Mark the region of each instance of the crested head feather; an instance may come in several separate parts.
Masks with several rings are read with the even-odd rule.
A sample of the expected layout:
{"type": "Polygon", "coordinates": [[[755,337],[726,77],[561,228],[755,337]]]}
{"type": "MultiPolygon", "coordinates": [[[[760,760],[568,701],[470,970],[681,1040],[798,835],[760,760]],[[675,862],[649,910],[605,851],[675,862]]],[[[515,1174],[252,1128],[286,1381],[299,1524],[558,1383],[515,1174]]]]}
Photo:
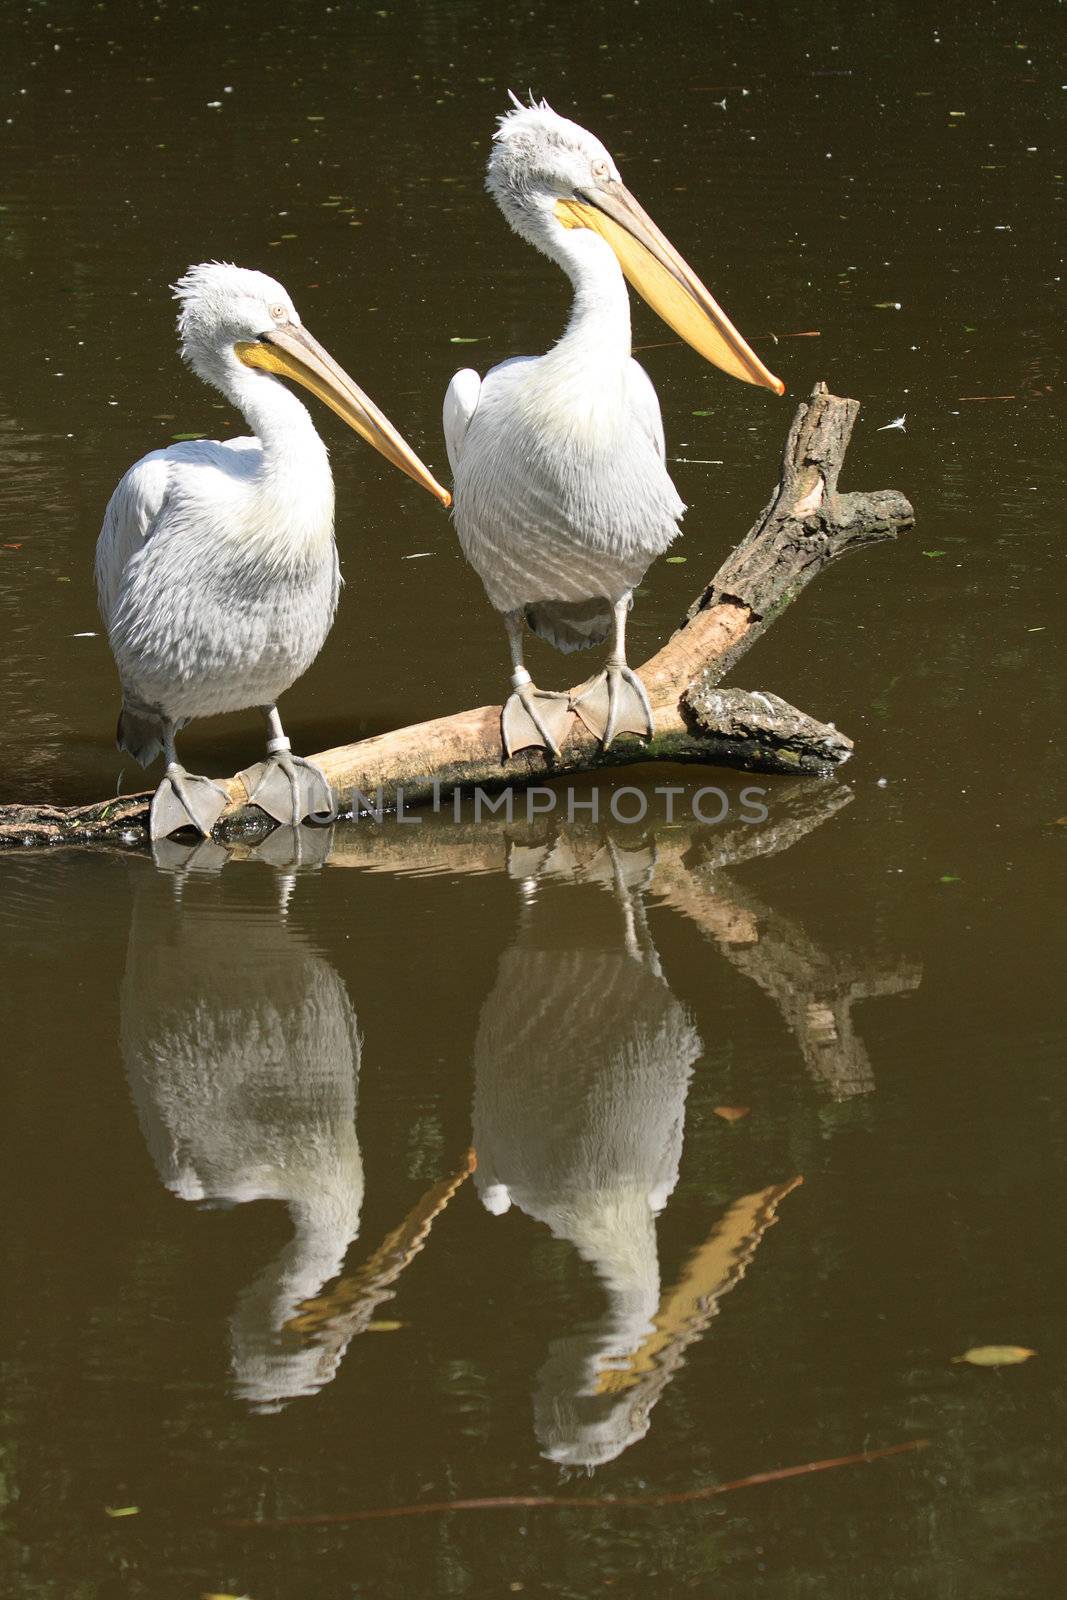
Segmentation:
{"type": "Polygon", "coordinates": [[[191,266],[170,288],[179,306],[177,321],[181,355],[207,382],[219,382],[211,359],[241,339],[255,339],[277,320],[276,311],[281,308],[284,319],[299,325],[300,319],[284,286],[267,274],[228,262],[208,261],[191,266]],[[205,362],[212,363],[210,370],[205,370],[205,362]]]}
{"type": "Polygon", "coordinates": [[[544,99],[538,101],[531,93],[525,106],[511,90],[512,109],[498,116],[486,176],[486,185],[512,226],[541,248],[545,248],[544,229],[537,226],[535,212],[548,210],[556,199],[570,195],[592,180],[592,170],[595,163],[606,162],[613,176],[617,176],[616,165],[600,140],[580,125],[558,114],[544,99]]]}
{"type": "Polygon", "coordinates": [[[509,89],[513,109],[499,114],[493,144],[513,145],[533,153],[545,146],[595,152],[598,156],[603,150],[599,140],[580,125],[556,113],[546,99],[537,100],[531,90],[525,104],[509,89]]]}

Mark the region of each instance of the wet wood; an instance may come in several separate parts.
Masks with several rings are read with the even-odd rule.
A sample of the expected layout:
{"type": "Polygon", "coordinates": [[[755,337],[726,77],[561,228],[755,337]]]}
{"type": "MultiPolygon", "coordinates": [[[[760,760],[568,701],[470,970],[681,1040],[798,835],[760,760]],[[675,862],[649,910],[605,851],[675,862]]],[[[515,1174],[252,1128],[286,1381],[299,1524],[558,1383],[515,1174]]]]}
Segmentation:
{"type": "MultiPolygon", "coordinates": [[[[653,706],[655,734],[648,743],[624,735],[605,753],[575,716],[558,761],[550,762],[542,751],[525,751],[506,761],[500,751],[500,706],[482,706],[315,754],[344,811],[382,793],[388,805],[401,789],[408,806],[476,785],[489,792],[564,775],[640,763],[698,762],[760,773],[826,774],[851,756],[853,743],[831,724],[819,722],[773,694],[718,688],[722,677],[825,566],[853,550],[892,539],[913,524],[910,504],[896,491],[839,494],[837,484],[859,407],[858,402],[833,396],[821,382],[797,409],[784,450],[778,486],[763,512],[690,608],[685,620],[663,647],[639,669],[653,706]]],[[[93,842],[140,844],[145,836],[149,793],[74,808],[0,806],[0,845],[93,842]]],[[[230,836],[253,812],[240,777],[225,781],[232,801],[215,832],[230,836]]]]}

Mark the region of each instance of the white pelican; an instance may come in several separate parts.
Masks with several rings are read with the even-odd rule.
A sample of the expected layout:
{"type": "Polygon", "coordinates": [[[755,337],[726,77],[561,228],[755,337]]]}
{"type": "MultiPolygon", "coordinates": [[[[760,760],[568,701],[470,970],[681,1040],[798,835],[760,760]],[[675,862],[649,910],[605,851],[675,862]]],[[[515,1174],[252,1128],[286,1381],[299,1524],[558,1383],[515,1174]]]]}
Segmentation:
{"type": "Polygon", "coordinates": [[[574,303],[564,336],[545,356],[504,361],[482,379],[469,368],[455,374],[444,400],[444,432],[454,480],[456,528],[463,551],[481,577],[491,604],[504,614],[512,655],[514,692],[503,709],[502,734],[506,754],[532,744],[556,753],[573,709],[607,748],[618,731],[652,734],[651,710],[643,685],[625,662],[625,626],[632,593],[650,564],[674,540],[684,508],[666,469],[662,421],[654,387],[630,354],[630,312],[624,275],[674,330],[708,360],[738,378],[783,393],[784,386],[755,355],[678,252],[624,186],[610,153],[595,136],[541,104],[524,107],[512,96],[516,109],[499,118],[486,184],[513,229],[563,268],[574,286],[574,303]],[[566,652],[614,637],[606,670],[576,697],[537,690],[523,664],[522,622],[566,652]]]}
{"type": "Polygon", "coordinates": [[[382,413],[305,329],[285,288],[264,274],[225,263],[194,265],[175,287],[182,356],[197,375],[242,411],[254,437],[181,443],[146,455],[123,476],[107,507],[96,553],[96,587],[123,688],[116,742],[146,767],[163,748],[167,771],[151,803],[152,838],[191,824],[208,835],[228,799],[220,785],[186,772],[175,755],[175,733],[192,718],[258,706],[268,722],[267,760],[242,775],[256,804],[283,823],[333,809],[325,776],[312,764],[292,754],[277,711],[277,700],[317,657],[334,618],[340,582],[333,528],[334,494],[328,454],[303,403],[278,380],[284,375],[312,392],[388,459],[448,506],[451,499],[382,413]]]}

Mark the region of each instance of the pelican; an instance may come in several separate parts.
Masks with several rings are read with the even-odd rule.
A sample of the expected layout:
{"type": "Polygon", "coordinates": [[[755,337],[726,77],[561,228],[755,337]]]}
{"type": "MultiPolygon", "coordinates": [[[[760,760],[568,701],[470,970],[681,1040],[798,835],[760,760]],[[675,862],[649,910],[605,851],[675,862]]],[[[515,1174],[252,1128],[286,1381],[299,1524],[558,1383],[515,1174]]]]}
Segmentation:
{"type": "Polygon", "coordinates": [[[502,712],[504,753],[537,745],[556,755],[573,710],[607,748],[623,730],[649,737],[654,729],[647,693],[626,661],[625,627],[635,585],[676,536],[684,508],[666,468],[662,418],[652,381],[630,354],[630,311],[624,276],[686,343],[733,377],[783,393],[784,386],[755,355],[686,262],[625,187],[610,153],[595,136],[543,103],[524,106],[512,95],[515,109],[499,118],[485,185],[515,231],[562,267],[574,287],[573,307],[564,335],[546,355],[506,360],[482,378],[469,368],[455,374],[444,401],[444,434],[454,478],[455,519],[460,545],[506,624],[512,659],[512,693],[502,712]],[[606,670],[573,696],[536,688],[523,663],[523,623],[565,652],[612,639],[606,670]]]}
{"type": "Polygon", "coordinates": [[[260,707],[267,723],[267,760],[241,774],[252,801],[284,824],[333,809],[326,777],[313,764],[293,754],[277,710],[277,700],[315,660],[332,624],[341,585],[333,530],[334,492],[327,451],[301,401],[279,379],[286,376],[318,397],[369,443],[447,506],[451,499],[382,413],[303,326],[290,297],[278,282],[259,272],[214,262],[193,266],[175,286],[181,354],[193,371],[241,411],[254,436],[181,443],[146,455],[123,476],[106,509],[96,555],[97,594],[123,688],[116,742],[145,767],[163,750],[167,770],[151,804],[150,828],[153,839],[190,825],[209,835],[229,797],[220,785],[184,770],[175,751],[175,735],[191,718],[260,707]]]}

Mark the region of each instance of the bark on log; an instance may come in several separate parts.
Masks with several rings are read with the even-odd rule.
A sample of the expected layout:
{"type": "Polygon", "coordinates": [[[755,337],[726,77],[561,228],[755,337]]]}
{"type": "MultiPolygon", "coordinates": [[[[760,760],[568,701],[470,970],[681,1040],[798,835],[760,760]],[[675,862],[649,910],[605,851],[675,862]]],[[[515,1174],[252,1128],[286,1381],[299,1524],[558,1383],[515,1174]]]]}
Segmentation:
{"type": "MultiPolygon", "coordinates": [[[[913,524],[912,506],[897,491],[839,494],[836,486],[860,404],[831,395],[821,382],[797,409],[785,447],[778,485],[766,508],[693,605],[679,630],[639,671],[653,706],[655,733],[648,743],[625,735],[605,753],[575,716],[558,761],[548,761],[540,750],[501,759],[500,706],[486,706],[407,727],[313,755],[346,808],[353,794],[394,796],[402,788],[407,806],[459,787],[478,785],[488,792],[568,774],[636,763],[699,762],[754,772],[823,775],[850,757],[853,742],[829,724],[819,723],[773,695],[718,688],[721,678],[824,566],[857,548],[891,539],[913,524]]],[[[0,845],[100,841],[134,844],[144,841],[149,793],[74,808],[0,806],[0,845]]],[[[225,837],[256,811],[239,776],[225,781],[232,801],[215,832],[225,837]]]]}

